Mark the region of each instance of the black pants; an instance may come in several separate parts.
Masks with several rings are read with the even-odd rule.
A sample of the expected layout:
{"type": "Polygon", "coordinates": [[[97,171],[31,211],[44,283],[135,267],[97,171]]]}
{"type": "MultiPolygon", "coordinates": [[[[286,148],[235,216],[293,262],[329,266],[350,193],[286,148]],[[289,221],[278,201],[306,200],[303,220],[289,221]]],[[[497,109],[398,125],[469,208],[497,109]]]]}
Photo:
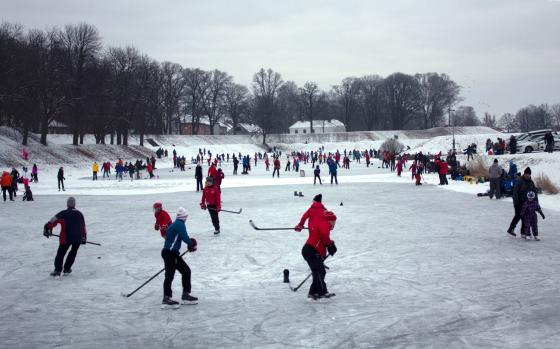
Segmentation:
{"type": "Polygon", "coordinates": [[[93,171],[93,180],[97,180],[97,171],[93,171]]]}
{"type": "Polygon", "coordinates": [[[62,189],[64,189],[64,180],[59,178],[58,179],[58,189],[60,190],[62,186],[62,189]]]}
{"type": "Polygon", "coordinates": [[[235,165],[234,166],[233,174],[236,175],[237,173],[238,167],[239,166],[235,165]]]}
{"type": "MultiPolygon", "coordinates": [[[[510,226],[508,230],[513,232],[516,227],[518,223],[521,219],[521,211],[522,205],[515,206],[514,204],[514,216],[510,224],[510,226]]],[[[522,235],[524,234],[524,230],[523,221],[522,224],[521,229],[521,233],[522,235]]]]}
{"type": "Polygon", "coordinates": [[[273,178],[275,173],[276,173],[278,178],[279,178],[279,170],[278,168],[274,168],[272,176],[273,178]]]}
{"type": "Polygon", "coordinates": [[[318,178],[321,185],[322,183],[321,179],[319,175],[315,175],[314,178],[314,184],[316,184],[316,181],[318,178]]]}
{"type": "Polygon", "coordinates": [[[164,291],[164,296],[172,297],[172,288],[171,288],[175,273],[176,269],[182,276],[182,285],[184,293],[191,293],[191,270],[181,256],[180,256],[175,252],[171,250],[167,249],[162,249],[161,255],[164,261],[165,271],[165,277],[163,285],[164,291]]]}
{"type": "Polygon", "coordinates": [[[209,212],[212,221],[213,227],[214,225],[215,230],[219,231],[220,230],[219,219],[218,211],[217,210],[216,205],[208,205],[207,208],[209,212]]]}
{"type": "Polygon", "coordinates": [[[80,246],[80,243],[75,243],[73,244],[60,244],[56,255],[54,264],[55,268],[55,271],[60,272],[63,270],[63,264],[64,258],[69,248],[72,247],[68,255],[64,264],[64,271],[69,271],[74,263],[78,250],[80,246]]]}
{"type": "Polygon", "coordinates": [[[326,275],[326,271],[323,263],[323,259],[317,250],[311,246],[307,244],[305,244],[302,249],[302,255],[308,264],[311,270],[312,274],[312,283],[309,292],[310,295],[315,294],[320,296],[327,293],[327,286],[324,280],[326,275]]]}
{"type": "Polygon", "coordinates": [[[204,186],[203,188],[202,178],[196,178],[197,186],[197,193],[199,190],[203,190],[204,186]]]}
{"type": "Polygon", "coordinates": [[[338,183],[337,178],[337,174],[335,173],[331,173],[331,182],[329,183],[333,184],[333,178],[335,182],[337,185],[338,183]]]}
{"type": "Polygon", "coordinates": [[[10,187],[1,187],[4,201],[6,201],[7,197],[6,195],[6,191],[8,191],[10,200],[13,200],[13,195],[12,188],[10,187]]]}

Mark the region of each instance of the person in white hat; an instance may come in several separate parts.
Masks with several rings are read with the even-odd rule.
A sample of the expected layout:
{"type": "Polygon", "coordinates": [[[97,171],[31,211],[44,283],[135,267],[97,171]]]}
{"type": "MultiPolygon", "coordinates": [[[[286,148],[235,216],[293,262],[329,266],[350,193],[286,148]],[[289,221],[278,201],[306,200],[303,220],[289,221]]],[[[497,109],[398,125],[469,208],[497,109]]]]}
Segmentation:
{"type": "Polygon", "coordinates": [[[180,272],[182,276],[182,283],[183,291],[181,300],[183,304],[196,304],[198,299],[190,295],[191,289],[191,271],[189,267],[180,255],[181,242],[185,242],[188,246],[188,252],[195,252],[197,248],[197,242],[194,238],[190,238],[187,232],[185,224],[188,215],[185,208],[179,207],[177,211],[176,220],[167,228],[164,246],[161,254],[164,261],[165,271],[165,277],[163,285],[164,295],[162,302],[163,305],[177,305],[180,303],[172,299],[172,284],[176,270],[180,272]]]}

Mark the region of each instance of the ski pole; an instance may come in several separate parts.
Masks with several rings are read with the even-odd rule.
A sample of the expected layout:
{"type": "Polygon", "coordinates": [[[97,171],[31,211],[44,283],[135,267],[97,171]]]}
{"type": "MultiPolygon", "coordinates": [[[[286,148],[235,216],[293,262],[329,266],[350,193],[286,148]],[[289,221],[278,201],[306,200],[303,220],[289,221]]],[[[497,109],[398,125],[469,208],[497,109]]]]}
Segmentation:
{"type": "MultiPolygon", "coordinates": [[[[137,288],[133,291],[131,293],[127,294],[122,293],[122,296],[129,298],[131,296],[155,278],[165,270],[165,268],[162,269],[150,278],[137,288]]],[[[184,252],[179,256],[181,257],[187,253],[188,251],[188,250],[184,252]]]]}
{"type": "MultiPolygon", "coordinates": [[[[93,242],[87,241],[85,242],[88,244],[96,245],[98,246],[102,246],[100,245],[102,244],[93,242]]],[[[60,237],[59,235],[55,234],[51,234],[51,235],[56,237],[60,237]]]]}
{"type": "MultiPolygon", "coordinates": [[[[294,230],[294,228],[283,227],[273,228],[260,228],[256,226],[252,220],[249,220],[249,224],[256,230],[271,230],[269,231],[276,230],[294,230]]],[[[302,227],[302,229],[309,229],[306,227],[302,227]]]]}

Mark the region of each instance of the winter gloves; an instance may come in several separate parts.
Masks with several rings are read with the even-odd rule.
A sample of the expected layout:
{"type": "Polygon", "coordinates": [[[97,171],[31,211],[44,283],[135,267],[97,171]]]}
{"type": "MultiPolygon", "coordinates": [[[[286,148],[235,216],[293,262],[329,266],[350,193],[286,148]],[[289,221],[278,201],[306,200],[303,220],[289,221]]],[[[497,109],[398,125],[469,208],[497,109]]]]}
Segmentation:
{"type": "Polygon", "coordinates": [[[50,238],[51,235],[52,237],[52,229],[49,224],[50,223],[46,223],[44,226],[43,235],[48,238],[50,238]]]}
{"type": "Polygon", "coordinates": [[[204,203],[200,203],[200,205],[201,209],[206,210],[207,207],[206,206],[204,203]]]}
{"type": "Polygon", "coordinates": [[[337,248],[334,242],[334,241],[329,245],[328,244],[327,249],[329,253],[329,255],[334,256],[336,254],[337,250],[337,248]]]}
{"type": "Polygon", "coordinates": [[[302,231],[303,227],[303,226],[299,224],[295,226],[294,229],[295,231],[300,232],[302,231]]]}
{"type": "Polygon", "coordinates": [[[195,238],[190,238],[191,242],[191,245],[189,245],[188,250],[190,252],[195,252],[197,249],[197,242],[195,238]]]}

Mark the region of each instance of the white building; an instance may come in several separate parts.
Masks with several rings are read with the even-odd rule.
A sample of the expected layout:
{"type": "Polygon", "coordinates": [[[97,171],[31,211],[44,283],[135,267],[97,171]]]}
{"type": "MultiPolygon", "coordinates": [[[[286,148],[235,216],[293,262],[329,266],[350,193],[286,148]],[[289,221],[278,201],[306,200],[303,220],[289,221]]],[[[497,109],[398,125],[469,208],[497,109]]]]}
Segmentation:
{"type": "Polygon", "coordinates": [[[334,119],[330,120],[313,120],[313,131],[311,131],[311,126],[309,121],[299,121],[289,127],[289,134],[299,134],[322,133],[326,133],[345,132],[345,125],[341,121],[334,119]]]}

